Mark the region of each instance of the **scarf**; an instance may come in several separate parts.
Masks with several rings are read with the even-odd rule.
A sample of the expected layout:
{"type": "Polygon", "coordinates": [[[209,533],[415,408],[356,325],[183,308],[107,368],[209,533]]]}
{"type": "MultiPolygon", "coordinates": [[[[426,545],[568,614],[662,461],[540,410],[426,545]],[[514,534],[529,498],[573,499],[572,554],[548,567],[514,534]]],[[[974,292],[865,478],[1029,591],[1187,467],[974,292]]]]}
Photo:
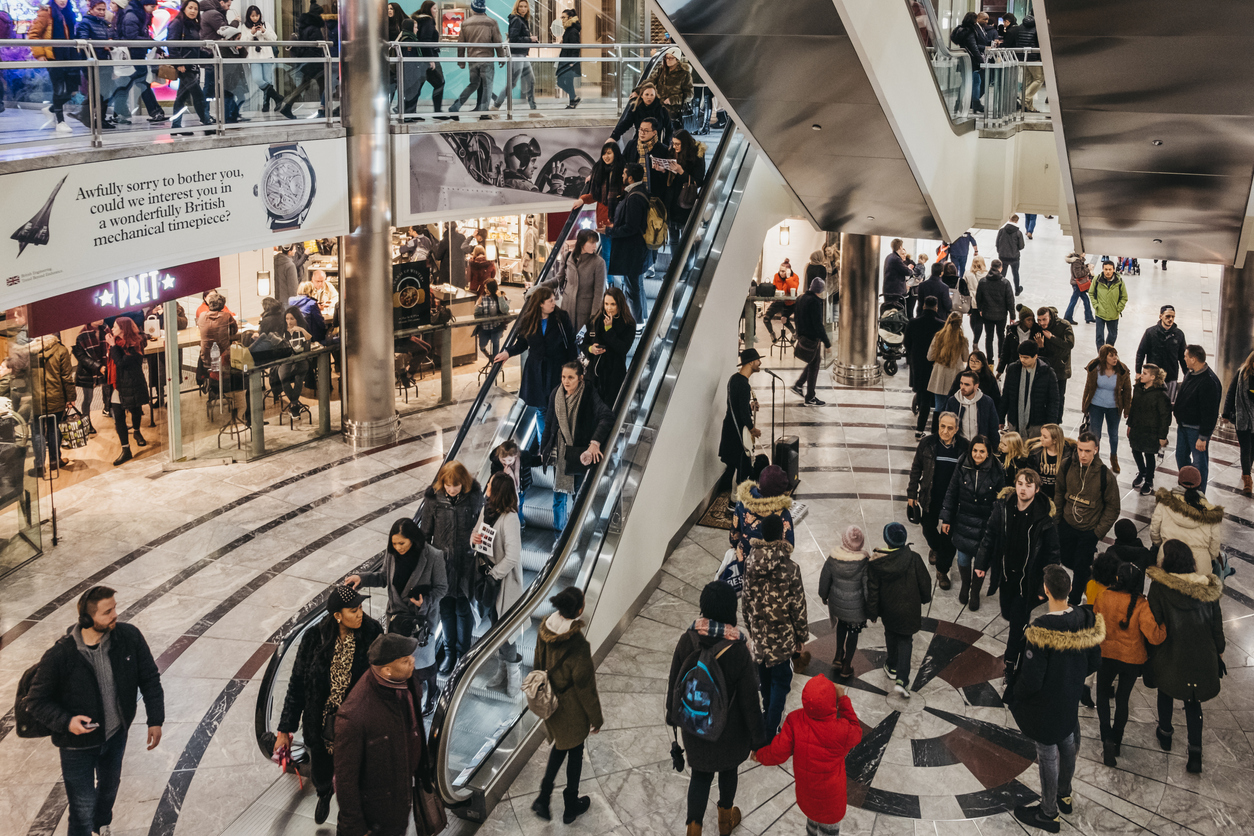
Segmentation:
{"type": "MultiPolygon", "coordinates": [[[[333,722],[335,716],[347,693],[351,680],[351,669],[355,651],[356,631],[350,630],[347,634],[342,636],[337,640],[329,672],[331,688],[330,693],[324,708],[322,720],[324,729],[329,720],[333,722]]],[[[334,740],[326,737],[324,742],[328,752],[333,752],[334,740]]]]}
{"type": "Polygon", "coordinates": [[[1035,366],[1031,369],[1021,365],[1021,374],[1018,401],[1018,428],[1025,438],[1028,437],[1028,429],[1030,425],[1030,418],[1031,390],[1037,370],[1035,366]]]}
{"type": "Polygon", "coordinates": [[[960,406],[960,421],[959,432],[964,438],[973,439],[978,433],[978,409],[976,405],[983,395],[968,399],[959,391],[955,397],[957,402],[960,406]]]}
{"type": "Polygon", "coordinates": [[[646,157],[657,143],[657,135],[655,134],[654,138],[647,143],[637,135],[636,143],[640,161],[644,161],[646,157]]]}
{"type": "Polygon", "coordinates": [[[555,400],[555,409],[558,421],[556,474],[555,475],[555,491],[566,494],[574,494],[574,475],[566,473],[566,448],[574,443],[573,430],[584,390],[582,382],[573,394],[567,395],[564,389],[560,390],[555,400]]]}

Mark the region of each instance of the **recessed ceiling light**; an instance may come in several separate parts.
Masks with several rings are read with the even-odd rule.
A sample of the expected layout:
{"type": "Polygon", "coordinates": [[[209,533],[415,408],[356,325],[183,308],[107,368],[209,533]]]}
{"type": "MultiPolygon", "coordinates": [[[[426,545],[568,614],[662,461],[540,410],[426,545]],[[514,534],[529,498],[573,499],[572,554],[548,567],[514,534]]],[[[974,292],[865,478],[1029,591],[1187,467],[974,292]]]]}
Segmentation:
{"type": "Polygon", "coordinates": [[[867,216],[867,218],[865,218],[869,221],[873,221],[875,220],[874,216],[867,216]]]}
{"type": "Polygon", "coordinates": [[[1160,139],[1153,139],[1155,140],[1151,140],[1151,144],[1155,146],[1162,146],[1164,142],[1160,139]]]}
{"type": "Polygon", "coordinates": [[[1154,244],[1159,244],[1163,243],[1162,239],[1158,238],[1154,238],[1153,240],[1152,238],[1154,244]]]}
{"type": "Polygon", "coordinates": [[[821,125],[817,124],[812,124],[812,130],[818,131],[821,130],[821,125]]]}

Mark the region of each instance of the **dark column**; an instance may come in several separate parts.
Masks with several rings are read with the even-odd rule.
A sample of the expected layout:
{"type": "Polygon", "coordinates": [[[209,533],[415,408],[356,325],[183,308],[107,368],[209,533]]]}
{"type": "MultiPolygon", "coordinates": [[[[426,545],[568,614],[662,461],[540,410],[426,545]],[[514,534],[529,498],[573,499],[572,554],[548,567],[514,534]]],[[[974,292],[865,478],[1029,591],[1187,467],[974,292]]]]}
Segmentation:
{"type": "MultiPolygon", "coordinates": [[[[1220,289],[1220,300],[1216,333],[1216,355],[1210,363],[1224,387],[1225,395],[1236,371],[1254,349],[1254,256],[1247,254],[1243,268],[1225,267],[1221,278],[1220,289]]],[[[1236,438],[1230,426],[1221,425],[1217,433],[1231,441],[1236,438]]]]}

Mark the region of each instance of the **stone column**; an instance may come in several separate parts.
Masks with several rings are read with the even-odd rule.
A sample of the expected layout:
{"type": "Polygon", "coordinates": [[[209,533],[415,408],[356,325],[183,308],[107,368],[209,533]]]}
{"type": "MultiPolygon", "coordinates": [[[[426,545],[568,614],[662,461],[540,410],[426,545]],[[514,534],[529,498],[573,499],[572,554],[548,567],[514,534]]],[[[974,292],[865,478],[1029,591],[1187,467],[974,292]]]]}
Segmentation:
{"type": "Polygon", "coordinates": [[[354,0],[340,5],[341,69],[341,113],[347,136],[350,234],[341,239],[342,280],[344,436],[353,447],[369,447],[395,440],[399,424],[393,397],[393,337],[390,235],[392,222],[391,189],[392,179],[385,51],[385,3],[380,0],[354,0]]]}
{"type": "MultiPolygon", "coordinates": [[[[1225,394],[1235,372],[1254,349],[1254,255],[1247,254],[1243,268],[1224,267],[1220,283],[1220,298],[1216,336],[1216,356],[1210,359],[1210,364],[1220,379],[1225,394]]],[[[1230,441],[1236,441],[1232,427],[1221,423],[1216,434],[1230,441]]]]}
{"type": "Polygon", "coordinates": [[[876,355],[878,312],[878,286],[880,238],[873,235],[841,234],[838,282],[840,293],[839,307],[840,315],[836,360],[833,367],[835,380],[840,384],[860,387],[878,385],[881,381],[881,371],[876,355]]]}

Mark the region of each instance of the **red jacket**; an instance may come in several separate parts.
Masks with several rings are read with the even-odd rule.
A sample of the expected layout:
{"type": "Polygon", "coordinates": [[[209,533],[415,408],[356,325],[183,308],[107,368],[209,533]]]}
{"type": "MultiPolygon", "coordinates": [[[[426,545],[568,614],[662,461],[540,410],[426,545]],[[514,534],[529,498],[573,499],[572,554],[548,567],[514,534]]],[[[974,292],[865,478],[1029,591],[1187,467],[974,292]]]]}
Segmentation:
{"type": "Polygon", "coordinates": [[[801,810],[810,819],[823,824],[834,824],[843,820],[846,812],[846,782],[845,757],[862,739],[861,726],[848,695],[837,699],[834,684],[824,676],[810,678],[803,690],[802,709],[792,711],[786,718],[782,729],[773,742],[757,751],[757,760],[764,765],[780,765],[793,756],[797,803],[801,810]]]}

